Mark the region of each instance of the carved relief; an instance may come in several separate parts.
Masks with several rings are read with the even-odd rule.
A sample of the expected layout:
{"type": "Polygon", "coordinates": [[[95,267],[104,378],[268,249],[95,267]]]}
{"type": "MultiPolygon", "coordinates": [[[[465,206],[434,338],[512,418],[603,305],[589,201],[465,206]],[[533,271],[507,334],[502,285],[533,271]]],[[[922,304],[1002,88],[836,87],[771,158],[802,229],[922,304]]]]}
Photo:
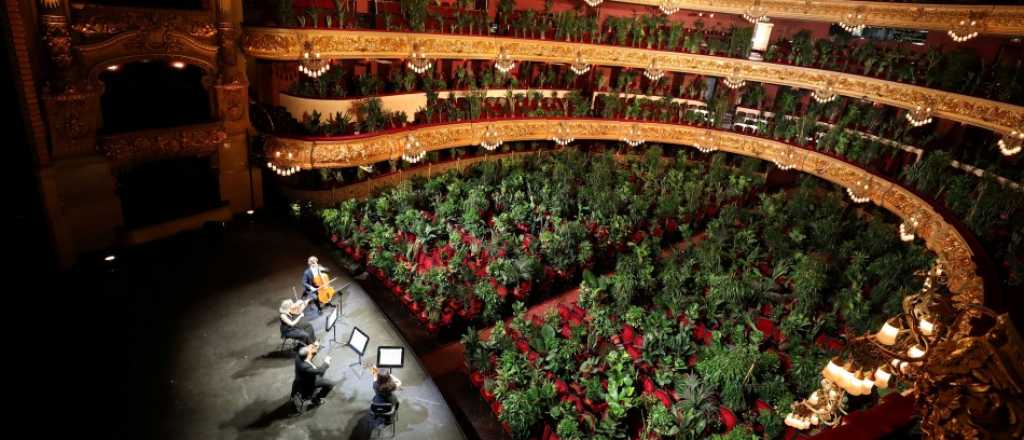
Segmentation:
{"type": "Polygon", "coordinates": [[[44,90],[43,97],[51,140],[53,157],[58,159],[93,154],[95,150],[95,134],[99,127],[100,121],[99,98],[103,91],[101,84],[69,81],[58,87],[48,87],[44,90]]]}
{"type": "Polygon", "coordinates": [[[260,58],[293,61],[300,57],[302,41],[311,40],[326,58],[407,58],[415,42],[429,58],[442,58],[491,60],[503,48],[513,59],[547,62],[571,63],[579,53],[589,62],[599,65],[646,68],[656,56],[659,67],[667,70],[714,76],[726,76],[735,73],[744,79],[815,90],[822,84],[833,84],[836,93],[851,97],[862,98],[902,108],[910,108],[921,102],[932,102],[936,116],[986,128],[1003,133],[1024,126],[1024,107],[874,78],[808,68],[710,56],[620,47],[549,41],[541,41],[506,38],[432,34],[398,34],[372,31],[296,30],[261,28],[248,28],[241,44],[247,53],[260,58]]]}
{"type": "Polygon", "coordinates": [[[99,147],[101,152],[114,162],[116,166],[125,166],[137,163],[186,156],[203,156],[215,153],[227,139],[227,134],[220,124],[207,124],[181,128],[141,131],[109,136],[101,138],[99,147]]]}
{"type": "Polygon", "coordinates": [[[72,43],[67,21],[65,17],[45,15],[41,17],[44,28],[44,32],[43,40],[47,47],[52,62],[61,70],[67,69],[71,64],[72,60],[71,49],[72,43]]]}
{"type": "MultiPolygon", "coordinates": [[[[841,22],[847,14],[861,14],[864,18],[864,24],[871,26],[945,31],[955,26],[958,21],[971,15],[978,16],[983,20],[985,33],[1016,36],[1024,34],[1024,8],[1017,6],[1007,6],[904,3],[877,1],[826,0],[822,1],[794,0],[761,0],[760,2],[769,17],[829,22],[841,22]]],[[[676,2],[682,9],[741,14],[752,4],[752,0],[677,0],[676,2]]],[[[662,0],[620,0],[623,2],[657,7],[662,0]]]]}
{"type": "Polygon", "coordinates": [[[401,156],[404,137],[411,133],[419,140],[424,150],[430,151],[478,143],[481,131],[491,125],[503,141],[546,140],[556,134],[556,127],[563,123],[576,139],[619,141],[632,127],[637,127],[646,141],[669,144],[691,145],[699,138],[722,151],[769,160],[782,160],[784,153],[795,151],[794,169],[808,173],[845,187],[854,187],[859,182],[870,181],[869,194],[862,194],[873,202],[906,220],[916,213],[925,213],[922,218],[927,226],[921,236],[932,250],[947,264],[950,290],[954,293],[954,301],[960,304],[983,304],[983,282],[977,274],[972,252],[964,237],[926,202],[898,184],[871,173],[855,165],[817,152],[796,147],[784,143],[736,133],[682,125],[642,122],[633,124],[595,119],[533,119],[494,121],[484,123],[459,123],[427,127],[352,139],[328,140],[309,140],[272,137],[265,152],[277,166],[286,167],[298,166],[303,169],[349,167],[396,159],[401,156]]]}
{"type": "Polygon", "coordinates": [[[212,43],[217,31],[208,13],[203,12],[107,7],[92,5],[83,5],[81,9],[74,11],[72,29],[87,39],[104,38],[127,32],[136,32],[148,33],[156,28],[162,31],[176,31],[197,39],[212,43]]]}

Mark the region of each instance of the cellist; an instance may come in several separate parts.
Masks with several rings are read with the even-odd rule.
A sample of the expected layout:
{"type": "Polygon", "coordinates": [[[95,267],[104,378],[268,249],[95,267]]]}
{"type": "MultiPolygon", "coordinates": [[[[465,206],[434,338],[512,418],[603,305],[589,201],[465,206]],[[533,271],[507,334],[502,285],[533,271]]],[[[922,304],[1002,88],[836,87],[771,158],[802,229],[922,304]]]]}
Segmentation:
{"type": "Polygon", "coordinates": [[[318,260],[316,256],[310,256],[307,261],[308,266],[303,275],[303,281],[304,291],[303,298],[311,297],[315,301],[311,301],[317,306],[318,311],[322,310],[323,305],[317,299],[318,288],[315,280],[322,275],[326,278],[326,268],[318,264],[318,260]]]}

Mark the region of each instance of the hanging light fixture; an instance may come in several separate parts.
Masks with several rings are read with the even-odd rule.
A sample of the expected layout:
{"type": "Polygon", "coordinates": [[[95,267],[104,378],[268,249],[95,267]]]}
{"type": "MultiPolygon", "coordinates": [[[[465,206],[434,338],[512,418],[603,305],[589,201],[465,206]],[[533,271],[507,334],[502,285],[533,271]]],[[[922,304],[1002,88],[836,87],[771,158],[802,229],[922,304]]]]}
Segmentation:
{"type": "Polygon", "coordinates": [[[1024,145],[1024,131],[1012,130],[1004,135],[997,143],[1001,153],[1005,156],[1011,156],[1019,153],[1024,145]]]}
{"type": "Polygon", "coordinates": [[[767,15],[767,8],[761,4],[760,0],[755,0],[742,14],[743,18],[753,24],[770,21],[767,15]]]}
{"type": "MultiPolygon", "coordinates": [[[[294,174],[300,170],[300,167],[296,165],[289,167],[281,167],[274,164],[273,161],[268,161],[267,166],[274,172],[282,177],[286,177],[294,174]]],[[[276,151],[274,157],[278,159],[282,157],[282,151],[276,151]]],[[[293,153],[288,151],[287,155],[287,159],[289,160],[293,159],[293,153]]]]}
{"type": "Polygon", "coordinates": [[[620,139],[621,141],[625,143],[631,147],[636,147],[644,143],[645,141],[642,136],[641,129],[639,124],[632,124],[626,131],[620,139]]]}
{"type": "Polygon", "coordinates": [[[498,134],[496,127],[492,124],[489,124],[482,134],[480,144],[483,148],[489,151],[493,151],[503,144],[503,143],[498,134]]]}
{"type": "Polygon", "coordinates": [[[603,3],[603,0],[584,0],[586,4],[590,6],[591,7],[596,7],[602,3],[603,3]]]}
{"type": "Polygon", "coordinates": [[[725,86],[733,90],[738,89],[744,86],[746,82],[740,75],[738,66],[737,68],[733,68],[732,73],[724,78],[723,83],[725,86]]]}
{"type": "Polygon", "coordinates": [[[507,49],[504,47],[502,47],[494,63],[494,68],[503,74],[506,74],[510,71],[515,67],[515,62],[508,53],[507,49]]]}
{"type": "Polygon", "coordinates": [[[562,122],[559,122],[552,135],[551,140],[561,147],[567,145],[575,140],[569,127],[563,120],[562,122]]]}
{"type": "Polygon", "coordinates": [[[320,53],[316,51],[312,41],[306,41],[303,46],[303,54],[299,62],[298,70],[304,74],[314,79],[319,77],[328,71],[330,67],[329,61],[322,59],[320,53]]]}
{"type": "Polygon", "coordinates": [[[407,61],[407,66],[417,74],[422,74],[432,67],[432,63],[423,52],[419,43],[414,43],[408,60],[407,61]]]}
{"type": "Polygon", "coordinates": [[[973,13],[969,13],[967,17],[960,20],[950,29],[946,32],[955,43],[962,43],[974,38],[979,35],[979,31],[981,27],[981,21],[976,18],[973,13]]]}
{"type": "Polygon", "coordinates": [[[866,16],[864,7],[861,6],[856,8],[855,10],[844,15],[843,19],[838,24],[841,28],[850,33],[858,36],[866,26],[866,16]]]}
{"type": "Polygon", "coordinates": [[[931,123],[933,119],[931,115],[932,111],[932,107],[929,105],[921,105],[919,104],[907,112],[905,116],[908,122],[915,128],[931,123]]]}
{"type": "Polygon", "coordinates": [[[812,90],[811,97],[817,102],[823,104],[834,101],[838,96],[835,91],[833,82],[829,81],[821,87],[812,90]]]}
{"type": "Polygon", "coordinates": [[[577,53],[574,62],[570,65],[570,69],[577,75],[582,75],[586,73],[590,70],[590,65],[586,63],[582,55],[582,51],[577,51],[577,53]]]}
{"type": "Polygon", "coordinates": [[[677,12],[681,9],[681,5],[679,0],[660,0],[658,7],[663,13],[667,15],[671,15],[677,12]]]}
{"type": "Polygon", "coordinates": [[[914,240],[917,229],[919,225],[919,221],[916,213],[908,219],[900,223],[899,228],[899,234],[901,241],[910,242],[914,240]]]}
{"type": "Polygon", "coordinates": [[[649,66],[645,69],[643,74],[647,78],[652,81],[656,81],[662,78],[665,74],[665,70],[658,67],[657,58],[652,58],[649,66]]]}
{"type": "Polygon", "coordinates": [[[853,202],[860,204],[870,201],[870,193],[871,185],[870,180],[864,179],[856,181],[852,187],[847,187],[846,191],[853,202]]]}
{"type": "Polygon", "coordinates": [[[422,148],[422,144],[411,134],[408,134],[404,139],[402,149],[403,152],[401,158],[407,162],[414,164],[422,160],[426,154],[426,150],[422,148]]]}
{"type": "Polygon", "coordinates": [[[697,150],[705,154],[717,151],[717,148],[714,144],[714,139],[710,131],[706,131],[698,136],[693,145],[697,150]]]}
{"type": "Polygon", "coordinates": [[[780,155],[779,159],[772,159],[773,163],[781,170],[785,171],[795,168],[798,157],[798,154],[795,148],[786,148],[780,155]]]}

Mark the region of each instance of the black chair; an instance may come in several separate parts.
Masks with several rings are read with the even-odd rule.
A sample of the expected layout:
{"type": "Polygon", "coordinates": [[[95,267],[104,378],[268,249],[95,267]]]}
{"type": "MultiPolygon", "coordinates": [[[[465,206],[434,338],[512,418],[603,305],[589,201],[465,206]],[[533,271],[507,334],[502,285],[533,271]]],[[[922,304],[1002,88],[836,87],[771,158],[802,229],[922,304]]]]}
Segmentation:
{"type": "Polygon", "coordinates": [[[373,422],[373,428],[370,437],[372,439],[378,439],[387,438],[394,439],[396,436],[397,410],[395,406],[390,403],[381,403],[371,402],[370,411],[373,422]],[[390,426],[390,437],[383,437],[384,433],[390,426]]]}
{"type": "Polygon", "coordinates": [[[294,338],[287,336],[283,333],[281,333],[281,343],[278,350],[280,352],[284,352],[287,347],[289,351],[295,351],[306,344],[302,340],[294,338]]]}

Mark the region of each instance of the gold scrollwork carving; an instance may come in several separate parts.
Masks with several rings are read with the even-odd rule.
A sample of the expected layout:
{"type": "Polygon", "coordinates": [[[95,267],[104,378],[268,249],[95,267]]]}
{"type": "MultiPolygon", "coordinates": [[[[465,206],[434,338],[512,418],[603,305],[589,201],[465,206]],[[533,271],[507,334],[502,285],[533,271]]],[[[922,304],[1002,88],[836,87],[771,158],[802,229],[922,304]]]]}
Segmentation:
{"type": "Polygon", "coordinates": [[[984,295],[982,282],[977,273],[970,246],[956,228],[944,220],[930,204],[902,186],[842,160],[780,142],[742,134],[682,125],[646,122],[632,124],[598,119],[532,119],[495,121],[484,123],[459,123],[425,127],[353,139],[313,140],[273,137],[267,148],[268,156],[276,157],[275,165],[286,167],[297,166],[304,169],[349,167],[396,159],[402,155],[401,142],[410,133],[418,139],[425,151],[430,151],[476,144],[483,126],[491,126],[502,141],[548,140],[555,133],[556,127],[565,126],[578,139],[617,141],[635,127],[648,142],[682,145],[692,145],[698,138],[722,151],[768,160],[786,159],[793,162],[794,168],[848,188],[859,182],[871,181],[868,197],[877,204],[905,220],[920,212],[926,226],[921,236],[928,247],[947,263],[950,290],[954,293],[954,301],[963,304],[982,304],[984,295]],[[290,156],[293,160],[279,160],[290,156]]]}
{"type": "Polygon", "coordinates": [[[114,162],[116,166],[128,166],[139,163],[176,157],[203,156],[215,153],[222,144],[227,141],[227,133],[219,123],[215,123],[168,129],[149,130],[108,136],[101,138],[98,146],[101,152],[114,162]]]}
{"type": "MultiPolygon", "coordinates": [[[[1024,7],[1018,6],[966,5],[926,3],[906,3],[879,1],[826,0],[820,1],[791,0],[758,0],[767,17],[838,23],[852,15],[860,16],[866,26],[889,27],[943,31],[953,28],[961,19],[971,16],[982,16],[985,33],[1014,36],[1024,35],[1024,7]]],[[[696,10],[734,14],[743,14],[754,1],[748,0],[676,0],[676,4],[682,9],[696,10]]],[[[657,7],[662,0],[619,0],[623,2],[657,7]]]]}
{"type": "Polygon", "coordinates": [[[701,55],[621,47],[550,41],[440,34],[411,34],[407,35],[373,31],[297,30],[249,27],[242,39],[243,50],[258,58],[294,61],[300,56],[302,41],[313,41],[326,58],[406,58],[412,49],[412,44],[418,44],[425,55],[432,58],[478,59],[488,60],[503,49],[515,60],[571,63],[579,54],[592,64],[645,69],[656,56],[660,69],[714,76],[726,76],[734,72],[743,79],[815,90],[823,84],[831,84],[835,93],[847,96],[866,99],[902,108],[910,108],[918,103],[927,102],[932,104],[936,116],[993,130],[1002,133],[1024,126],[1024,107],[917,86],[862,76],[810,68],[701,55]]]}

